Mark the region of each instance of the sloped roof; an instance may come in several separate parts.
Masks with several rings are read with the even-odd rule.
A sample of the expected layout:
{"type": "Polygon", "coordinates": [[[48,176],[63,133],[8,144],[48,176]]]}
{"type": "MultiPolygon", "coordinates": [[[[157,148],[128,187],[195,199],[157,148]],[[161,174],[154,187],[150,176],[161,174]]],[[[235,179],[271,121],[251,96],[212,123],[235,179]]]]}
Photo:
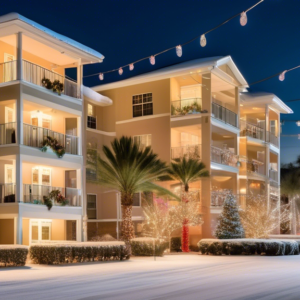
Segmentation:
{"type": "Polygon", "coordinates": [[[113,103],[113,101],[108,97],[104,96],[100,94],[88,87],[84,86],[82,86],[82,91],[84,96],[92,103],[99,106],[105,106],[112,105],[113,103]]]}

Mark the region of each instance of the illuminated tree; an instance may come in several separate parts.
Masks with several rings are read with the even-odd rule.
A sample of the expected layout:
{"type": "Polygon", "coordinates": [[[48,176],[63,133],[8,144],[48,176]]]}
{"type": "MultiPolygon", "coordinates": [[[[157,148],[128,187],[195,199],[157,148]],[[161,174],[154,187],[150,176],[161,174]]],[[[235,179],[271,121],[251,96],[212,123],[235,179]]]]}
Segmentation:
{"type": "Polygon", "coordinates": [[[133,141],[132,137],[121,137],[120,139],[116,139],[111,143],[111,147],[103,146],[104,159],[98,155],[97,160],[97,183],[105,187],[106,187],[118,190],[121,194],[122,216],[122,237],[127,242],[134,237],[134,229],[132,221],[132,214],[133,194],[138,192],[153,191],[177,197],[168,190],[154,183],[160,176],[166,175],[168,169],[165,163],[159,160],[150,147],[141,147],[133,141]]]}
{"type": "MultiPolygon", "coordinates": [[[[179,181],[183,186],[183,191],[181,196],[182,204],[187,205],[189,201],[189,184],[193,182],[197,181],[204,177],[209,177],[209,172],[205,169],[205,165],[201,161],[183,156],[183,158],[174,160],[171,164],[169,173],[174,179],[179,181]]],[[[189,252],[189,222],[188,217],[184,217],[182,220],[182,252],[189,252]]]]}

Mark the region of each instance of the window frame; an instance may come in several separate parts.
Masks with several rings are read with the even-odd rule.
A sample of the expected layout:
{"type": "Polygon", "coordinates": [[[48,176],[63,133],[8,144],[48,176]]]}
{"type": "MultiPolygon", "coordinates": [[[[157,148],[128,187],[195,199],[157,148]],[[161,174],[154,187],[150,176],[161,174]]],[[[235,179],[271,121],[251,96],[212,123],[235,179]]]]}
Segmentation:
{"type": "Polygon", "coordinates": [[[94,105],[93,105],[89,103],[87,103],[86,110],[87,108],[86,119],[86,124],[87,128],[93,129],[96,130],[97,128],[97,118],[98,117],[94,116],[95,108],[94,110],[94,105]],[[89,114],[89,106],[93,107],[92,108],[92,115],[89,114]],[[95,124],[95,129],[94,127],[90,127],[89,124],[90,123],[91,123],[94,122],[95,124]]]}
{"type": "Polygon", "coordinates": [[[153,93],[151,92],[146,92],[144,93],[132,95],[132,117],[135,118],[140,117],[149,116],[153,115],[153,93]],[[148,114],[144,115],[144,104],[148,104],[151,103],[152,105],[152,114],[148,114]],[[134,116],[134,107],[136,106],[142,106],[142,115],[138,116],[134,116]],[[140,103],[135,104],[133,103],[135,95],[136,96],[142,96],[142,102],[140,103]],[[144,102],[144,95],[149,95],[147,94],[151,94],[151,102],[144,102]]]}
{"type": "Polygon", "coordinates": [[[141,143],[138,144],[144,146],[142,147],[146,147],[151,146],[152,148],[152,134],[142,134],[140,135],[135,135],[133,136],[133,140],[135,143],[135,138],[146,136],[147,136],[147,142],[148,144],[149,140],[148,136],[150,136],[150,143],[149,145],[145,145],[141,143]]]}
{"type": "Polygon", "coordinates": [[[89,221],[90,220],[97,220],[97,216],[98,218],[97,213],[97,194],[93,193],[87,193],[86,196],[87,194],[86,204],[87,202],[86,209],[86,213],[89,221]],[[95,213],[95,218],[91,219],[89,218],[88,214],[88,210],[95,210],[93,209],[88,209],[88,195],[96,196],[95,197],[95,209],[96,215],[95,213]]]}
{"type": "Polygon", "coordinates": [[[132,207],[135,208],[140,208],[142,206],[141,203],[141,192],[137,192],[139,193],[133,193],[135,194],[139,194],[139,205],[133,205],[132,203],[132,207]]]}

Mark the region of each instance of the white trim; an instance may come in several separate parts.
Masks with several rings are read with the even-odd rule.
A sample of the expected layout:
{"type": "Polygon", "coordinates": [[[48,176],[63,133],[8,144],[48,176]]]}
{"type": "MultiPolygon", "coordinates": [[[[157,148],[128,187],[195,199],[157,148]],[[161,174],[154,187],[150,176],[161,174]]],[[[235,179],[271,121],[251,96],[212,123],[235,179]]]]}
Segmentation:
{"type": "Polygon", "coordinates": [[[170,113],[163,113],[165,114],[160,114],[145,116],[137,117],[130,119],[122,121],[117,121],[116,123],[117,125],[127,123],[139,121],[142,121],[150,119],[157,118],[161,117],[170,116],[170,113]]]}
{"type": "Polygon", "coordinates": [[[99,134],[100,134],[108,136],[116,136],[116,132],[108,132],[95,129],[89,128],[87,126],[86,130],[92,132],[99,134]]]}
{"type": "Polygon", "coordinates": [[[211,124],[215,126],[231,132],[237,134],[237,136],[239,136],[240,130],[239,128],[229,124],[217,119],[212,116],[211,119],[211,124]]]}
{"type": "Polygon", "coordinates": [[[202,113],[198,114],[193,114],[181,116],[179,117],[175,116],[171,116],[170,120],[173,122],[175,121],[179,121],[186,120],[195,119],[203,117],[207,117],[207,116],[211,117],[211,114],[209,113],[202,113]]]}
{"type": "Polygon", "coordinates": [[[239,171],[238,167],[236,167],[220,164],[213,162],[211,162],[211,168],[212,170],[225,171],[233,173],[237,173],[238,175],[239,171]]]}
{"type": "Polygon", "coordinates": [[[239,87],[239,86],[231,76],[220,69],[218,68],[212,68],[214,69],[210,72],[219,78],[226,82],[234,87],[239,87]]]}

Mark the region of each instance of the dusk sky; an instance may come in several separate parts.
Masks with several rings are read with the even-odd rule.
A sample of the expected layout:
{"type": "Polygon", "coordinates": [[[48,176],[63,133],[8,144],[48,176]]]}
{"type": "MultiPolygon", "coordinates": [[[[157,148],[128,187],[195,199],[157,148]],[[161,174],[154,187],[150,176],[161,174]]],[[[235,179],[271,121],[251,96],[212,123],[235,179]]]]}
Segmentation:
{"type": "MultiPolygon", "coordinates": [[[[1,14],[12,12],[17,12],[53,30],[76,40],[102,53],[105,57],[104,63],[84,67],[84,75],[93,74],[110,70],[185,42],[210,29],[234,15],[255,4],[259,0],[211,0],[207,1],[193,0],[180,1],[176,0],[111,0],[101,1],[97,0],[47,1],[12,0],[1,3],[1,14]]],[[[204,48],[200,47],[198,39],[184,47],[182,57],[178,58],[173,50],[157,57],[155,66],[150,65],[148,59],[135,65],[135,69],[130,73],[127,67],[121,77],[116,73],[105,74],[105,80],[100,82],[97,75],[84,80],[84,85],[93,86],[126,78],[174,64],[193,59],[206,57],[231,55],[237,66],[245,77],[249,84],[300,64],[300,45],[299,32],[300,22],[298,5],[300,0],[266,0],[248,13],[248,24],[243,28],[239,23],[239,17],[233,20],[206,36],[208,45],[204,48]]],[[[283,120],[300,120],[300,101],[287,102],[296,99],[300,99],[300,68],[286,74],[286,81],[280,82],[277,77],[249,87],[251,91],[264,91],[274,93],[294,110],[294,115],[282,115],[283,120]]],[[[281,139],[281,162],[286,163],[295,160],[300,151],[300,141],[295,137],[283,137],[281,139]]],[[[300,131],[294,122],[284,122],[282,135],[297,135],[300,131]]]]}

